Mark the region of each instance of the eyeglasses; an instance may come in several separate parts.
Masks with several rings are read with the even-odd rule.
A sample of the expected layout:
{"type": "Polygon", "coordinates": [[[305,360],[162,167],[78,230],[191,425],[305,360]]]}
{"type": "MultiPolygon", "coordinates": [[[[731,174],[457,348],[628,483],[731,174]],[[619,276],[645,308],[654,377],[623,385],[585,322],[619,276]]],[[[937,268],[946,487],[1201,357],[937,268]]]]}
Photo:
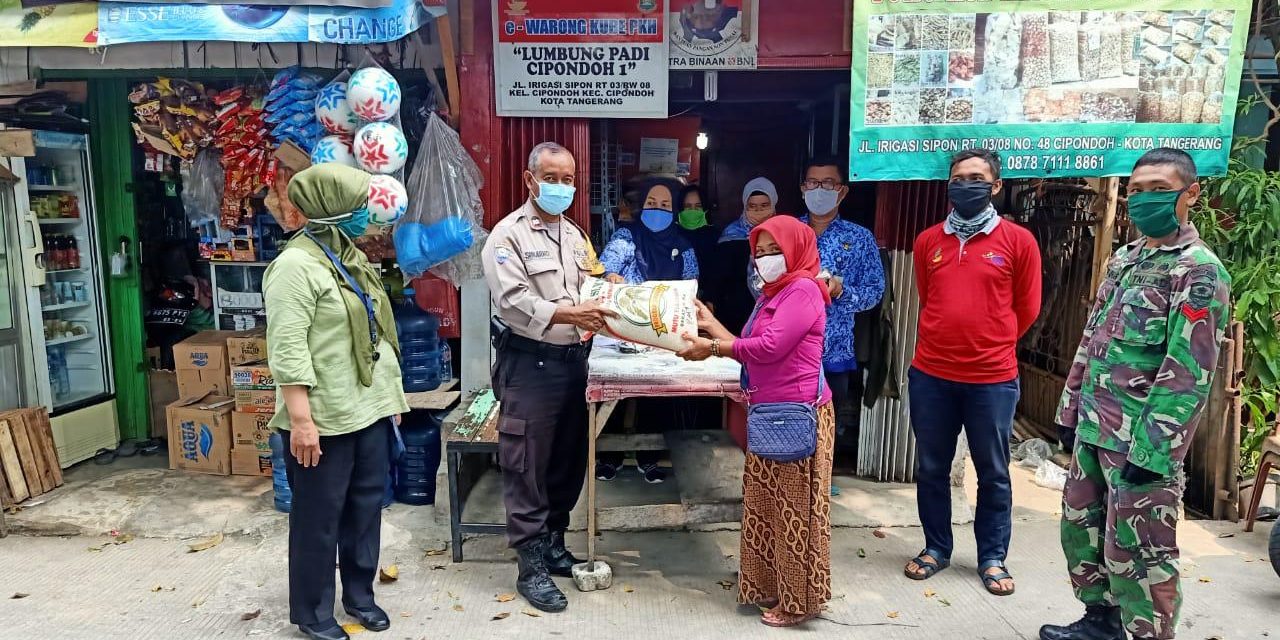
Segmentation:
{"type": "Polygon", "coordinates": [[[802,183],[802,187],[806,190],[811,190],[819,188],[826,190],[837,190],[843,183],[834,179],[828,178],[823,180],[807,179],[802,183]]]}

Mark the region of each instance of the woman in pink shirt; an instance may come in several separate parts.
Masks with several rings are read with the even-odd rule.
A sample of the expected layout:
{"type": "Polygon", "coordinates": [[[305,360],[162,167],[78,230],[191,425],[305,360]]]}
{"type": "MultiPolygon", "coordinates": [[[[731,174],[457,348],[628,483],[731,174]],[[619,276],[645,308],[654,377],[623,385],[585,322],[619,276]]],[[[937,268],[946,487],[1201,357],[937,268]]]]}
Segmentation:
{"type": "Polygon", "coordinates": [[[749,238],[757,272],[766,284],[743,338],[735,337],[701,304],[699,327],[710,337],[686,336],[689,346],[677,355],[693,361],[715,356],[731,357],[743,363],[751,387],[747,389],[751,403],[815,402],[819,405],[817,448],[814,456],[794,462],[776,462],[747,453],[744,475],[744,506],[741,536],[739,602],[765,608],[762,623],[777,627],[796,626],[818,616],[830,595],[830,492],[835,420],[829,392],[820,382],[827,305],[831,303],[827,289],[816,280],[820,267],[815,232],[795,218],[780,215],[753,228],[749,238]]]}

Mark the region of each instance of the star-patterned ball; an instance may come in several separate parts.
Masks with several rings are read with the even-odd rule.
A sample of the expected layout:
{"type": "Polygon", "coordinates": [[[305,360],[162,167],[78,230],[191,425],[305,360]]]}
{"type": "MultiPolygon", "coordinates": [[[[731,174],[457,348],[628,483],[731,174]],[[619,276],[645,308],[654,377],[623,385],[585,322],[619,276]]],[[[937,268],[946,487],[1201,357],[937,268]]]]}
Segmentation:
{"type": "Polygon", "coordinates": [[[354,138],[354,153],[360,167],[366,171],[377,174],[388,174],[399,170],[407,162],[408,145],[403,133],[392,124],[384,122],[373,122],[361,127],[354,138]]]}
{"type": "Polygon", "coordinates": [[[353,152],[352,145],[347,139],[337,135],[329,135],[320,139],[313,149],[310,157],[312,164],[319,164],[329,162],[343,164],[355,168],[359,168],[359,164],[353,152]]]}
{"type": "Polygon", "coordinates": [[[347,85],[346,99],[351,108],[358,117],[371,121],[386,121],[395,116],[399,111],[402,95],[400,86],[391,74],[379,67],[368,67],[355,71],[349,79],[347,85]]]}
{"type": "Polygon", "coordinates": [[[369,187],[369,194],[367,206],[371,223],[379,225],[391,225],[407,212],[408,204],[408,198],[406,188],[396,179],[390,175],[377,174],[371,176],[369,187]]]}
{"type": "Polygon", "coordinates": [[[347,82],[332,82],[322,88],[316,97],[315,106],[315,115],[317,119],[329,133],[350,136],[356,131],[360,124],[360,120],[351,108],[347,101],[347,82]]]}

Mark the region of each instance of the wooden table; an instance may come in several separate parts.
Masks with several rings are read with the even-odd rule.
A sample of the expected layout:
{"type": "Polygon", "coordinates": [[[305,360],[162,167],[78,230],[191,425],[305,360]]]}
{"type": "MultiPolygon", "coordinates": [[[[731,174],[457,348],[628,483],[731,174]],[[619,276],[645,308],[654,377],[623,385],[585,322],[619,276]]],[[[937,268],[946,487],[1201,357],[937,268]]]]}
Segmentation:
{"type": "MultiPolygon", "coordinates": [[[[597,452],[597,439],[620,401],[629,398],[656,397],[718,397],[724,399],[722,417],[728,401],[745,402],[739,380],[741,365],[729,358],[713,358],[700,362],[687,362],[666,351],[651,350],[640,353],[621,353],[616,341],[597,337],[590,357],[587,392],[589,434],[587,487],[588,491],[588,562],[595,562],[596,521],[597,517],[595,463],[597,452]]],[[[663,449],[661,443],[649,446],[637,445],[642,448],[663,449]]]]}
{"type": "Polygon", "coordinates": [[[453,562],[463,562],[463,534],[470,533],[500,535],[505,533],[505,523],[477,522],[465,522],[463,518],[466,502],[479,474],[473,472],[475,465],[464,467],[464,456],[477,454],[496,455],[498,451],[498,403],[494,398],[491,390],[485,390],[462,403],[446,417],[443,426],[445,454],[448,472],[451,544],[453,562]]]}

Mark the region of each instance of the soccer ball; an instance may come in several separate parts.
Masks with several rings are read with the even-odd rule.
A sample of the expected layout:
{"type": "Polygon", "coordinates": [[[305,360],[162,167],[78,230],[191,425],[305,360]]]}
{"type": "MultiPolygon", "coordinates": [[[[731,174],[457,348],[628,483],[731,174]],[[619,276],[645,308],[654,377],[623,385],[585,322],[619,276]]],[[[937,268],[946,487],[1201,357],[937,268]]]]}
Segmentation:
{"type": "Polygon", "coordinates": [[[371,173],[380,174],[393,173],[403,167],[407,160],[408,144],[402,132],[392,124],[384,122],[372,122],[360,128],[354,139],[354,153],[360,167],[371,173]]]}
{"type": "Polygon", "coordinates": [[[385,121],[395,116],[399,111],[402,95],[400,86],[391,74],[379,67],[368,67],[355,71],[349,79],[347,85],[346,99],[354,113],[361,118],[371,121],[385,121]]]}
{"type": "Polygon", "coordinates": [[[312,151],[310,159],[313,164],[319,164],[328,162],[341,164],[356,168],[360,167],[353,152],[351,144],[347,139],[337,135],[328,135],[319,140],[312,151]]]}
{"type": "Polygon", "coordinates": [[[371,176],[369,187],[369,194],[367,206],[371,223],[379,225],[391,225],[407,212],[408,204],[408,197],[406,189],[397,179],[389,175],[377,174],[371,176]]]}
{"type": "Polygon", "coordinates": [[[354,133],[361,122],[347,102],[347,82],[332,82],[322,88],[316,97],[315,108],[315,115],[317,119],[329,133],[349,136],[354,133]]]}

